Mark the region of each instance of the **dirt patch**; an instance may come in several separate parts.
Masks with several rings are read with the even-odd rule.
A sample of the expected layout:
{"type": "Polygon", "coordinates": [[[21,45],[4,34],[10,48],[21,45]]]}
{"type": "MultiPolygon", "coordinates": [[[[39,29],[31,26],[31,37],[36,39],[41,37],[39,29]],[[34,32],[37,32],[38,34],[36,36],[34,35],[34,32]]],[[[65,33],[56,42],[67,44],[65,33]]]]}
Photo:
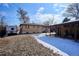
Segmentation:
{"type": "Polygon", "coordinates": [[[2,38],[0,38],[0,55],[5,56],[59,56],[59,54],[53,52],[53,50],[51,50],[45,47],[41,44],[40,44],[35,40],[33,39],[36,39],[29,35],[15,35],[17,36],[13,36],[2,38]]]}

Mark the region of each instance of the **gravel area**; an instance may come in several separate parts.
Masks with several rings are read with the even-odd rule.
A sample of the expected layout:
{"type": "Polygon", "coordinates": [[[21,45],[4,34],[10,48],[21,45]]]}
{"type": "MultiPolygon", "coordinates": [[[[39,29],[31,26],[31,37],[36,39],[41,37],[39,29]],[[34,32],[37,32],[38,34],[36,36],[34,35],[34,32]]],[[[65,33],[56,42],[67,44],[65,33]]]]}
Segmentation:
{"type": "Polygon", "coordinates": [[[0,56],[59,56],[59,54],[53,52],[53,50],[51,50],[45,47],[41,44],[39,43],[35,40],[33,39],[36,39],[29,35],[15,35],[17,36],[12,36],[1,38],[0,39],[0,56]]]}

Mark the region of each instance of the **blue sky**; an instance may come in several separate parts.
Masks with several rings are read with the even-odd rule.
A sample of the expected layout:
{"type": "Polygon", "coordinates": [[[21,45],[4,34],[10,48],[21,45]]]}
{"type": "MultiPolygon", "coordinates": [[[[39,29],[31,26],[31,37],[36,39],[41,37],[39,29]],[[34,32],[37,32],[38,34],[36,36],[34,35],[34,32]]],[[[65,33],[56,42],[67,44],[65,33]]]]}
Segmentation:
{"type": "Polygon", "coordinates": [[[19,9],[17,8],[22,8],[28,12],[28,15],[30,19],[30,22],[38,23],[41,24],[45,21],[49,20],[50,18],[52,21],[54,16],[54,20],[53,23],[61,23],[63,19],[62,14],[65,10],[69,4],[63,3],[64,4],[50,3],[12,3],[14,4],[10,3],[3,3],[5,4],[0,4],[0,14],[4,15],[6,18],[6,20],[4,21],[6,21],[8,25],[19,25],[20,23],[19,18],[18,20],[17,12],[15,12],[19,9]]]}

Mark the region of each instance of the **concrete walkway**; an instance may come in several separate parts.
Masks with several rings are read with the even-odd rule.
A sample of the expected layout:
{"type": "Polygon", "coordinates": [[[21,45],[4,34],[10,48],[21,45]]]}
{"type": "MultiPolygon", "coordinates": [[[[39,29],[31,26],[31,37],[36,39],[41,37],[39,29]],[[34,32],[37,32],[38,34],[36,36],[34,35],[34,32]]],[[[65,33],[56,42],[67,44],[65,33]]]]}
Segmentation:
{"type": "Polygon", "coordinates": [[[53,37],[51,37],[43,35],[38,35],[37,38],[49,44],[54,46],[64,52],[71,56],[79,56],[79,42],[75,42],[75,41],[61,38],[53,37]]]}

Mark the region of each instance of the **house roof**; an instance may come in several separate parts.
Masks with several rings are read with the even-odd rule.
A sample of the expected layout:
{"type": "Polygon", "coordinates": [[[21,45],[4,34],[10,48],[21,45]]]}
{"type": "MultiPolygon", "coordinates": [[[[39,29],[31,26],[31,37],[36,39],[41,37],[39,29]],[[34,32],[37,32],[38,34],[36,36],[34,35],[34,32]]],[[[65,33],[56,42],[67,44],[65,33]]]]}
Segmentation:
{"type": "Polygon", "coordinates": [[[38,26],[49,26],[60,25],[66,24],[79,22],[79,20],[73,20],[75,21],[70,21],[58,24],[54,24],[52,25],[53,24],[49,25],[38,24],[34,24],[30,23],[26,24],[20,24],[20,26],[23,25],[27,25],[38,26]]]}
{"type": "Polygon", "coordinates": [[[20,26],[23,25],[27,25],[38,26],[49,26],[49,25],[37,24],[27,23],[29,24],[20,24],[20,26]]]}
{"type": "MultiPolygon", "coordinates": [[[[75,21],[70,21],[58,24],[53,24],[56,25],[61,25],[66,24],[75,23],[79,22],[79,20],[73,20],[75,21]]],[[[52,26],[54,25],[49,25],[52,26]]]]}

